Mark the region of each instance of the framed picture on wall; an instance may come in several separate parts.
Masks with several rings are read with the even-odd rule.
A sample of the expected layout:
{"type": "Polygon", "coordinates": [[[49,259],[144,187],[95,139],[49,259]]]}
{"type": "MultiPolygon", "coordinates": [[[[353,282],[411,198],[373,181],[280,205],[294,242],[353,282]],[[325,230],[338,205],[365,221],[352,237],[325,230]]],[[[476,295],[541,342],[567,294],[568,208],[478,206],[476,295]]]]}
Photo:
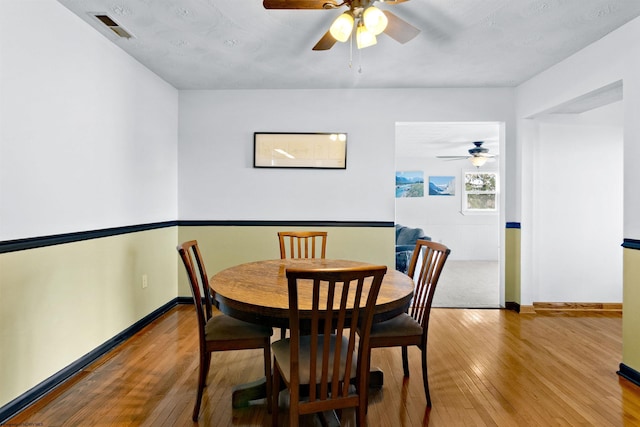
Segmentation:
{"type": "Polygon", "coordinates": [[[422,171],[398,171],[396,174],[396,191],[395,189],[396,198],[413,197],[424,197],[424,175],[422,171]]]}
{"type": "Polygon", "coordinates": [[[254,137],[254,168],[308,168],[331,169],[346,169],[346,155],[347,133],[263,133],[255,132],[254,137]]]}
{"type": "Polygon", "coordinates": [[[429,176],[429,196],[455,196],[455,176],[429,176]]]}

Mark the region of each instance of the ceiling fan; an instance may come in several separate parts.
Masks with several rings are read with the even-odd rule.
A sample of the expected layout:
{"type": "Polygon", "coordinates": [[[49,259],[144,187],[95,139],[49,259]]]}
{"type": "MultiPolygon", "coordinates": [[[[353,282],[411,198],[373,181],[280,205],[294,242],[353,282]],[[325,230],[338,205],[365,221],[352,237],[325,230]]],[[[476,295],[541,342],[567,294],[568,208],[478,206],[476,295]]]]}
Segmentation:
{"type": "Polygon", "coordinates": [[[338,16],[334,21],[329,29],[313,48],[313,50],[329,50],[337,41],[346,42],[355,33],[357,47],[361,49],[376,44],[376,35],[384,33],[403,44],[411,40],[419,34],[421,31],[387,10],[382,10],[375,7],[373,3],[399,4],[409,0],[343,0],[340,4],[334,0],[263,0],[264,9],[338,9],[343,6],[347,7],[349,10],[338,16]]]}
{"type": "Polygon", "coordinates": [[[438,158],[453,160],[470,159],[470,161],[474,166],[479,167],[485,164],[488,160],[492,159],[496,156],[488,153],[489,149],[482,147],[484,141],[473,141],[474,147],[468,150],[469,155],[457,156],[435,156],[438,158]]]}

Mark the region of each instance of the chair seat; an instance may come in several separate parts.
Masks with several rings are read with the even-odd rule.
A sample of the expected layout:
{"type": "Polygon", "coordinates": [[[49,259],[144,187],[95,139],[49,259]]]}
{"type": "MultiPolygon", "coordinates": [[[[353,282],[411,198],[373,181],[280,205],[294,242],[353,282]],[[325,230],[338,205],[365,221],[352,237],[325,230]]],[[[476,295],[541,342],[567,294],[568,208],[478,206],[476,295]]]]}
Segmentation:
{"type": "Polygon", "coordinates": [[[379,337],[416,336],[421,336],[423,331],[421,326],[417,321],[407,314],[404,313],[389,320],[373,324],[370,335],[371,339],[379,337]]]}
{"type": "Polygon", "coordinates": [[[260,325],[242,321],[226,315],[215,315],[205,324],[205,336],[207,341],[214,341],[225,340],[225,341],[246,339],[266,337],[272,335],[273,331],[271,327],[266,325],[260,325]]]}
{"type": "MultiPolygon", "coordinates": [[[[286,338],[278,341],[272,344],[272,352],[282,370],[282,375],[288,383],[291,377],[290,372],[290,338],[286,338]]],[[[300,336],[300,342],[299,365],[300,372],[299,373],[301,384],[310,384],[310,362],[311,356],[310,352],[311,348],[311,340],[310,336],[300,336]]],[[[321,377],[323,346],[323,335],[317,336],[318,344],[318,348],[316,354],[316,359],[318,363],[316,370],[316,380],[319,381],[321,377]]],[[[346,362],[348,339],[342,335],[340,366],[340,377],[344,376],[344,370],[346,362]]],[[[331,335],[330,345],[331,347],[329,360],[333,360],[337,336],[331,335]]],[[[351,378],[356,378],[357,356],[355,353],[352,357],[351,378]]],[[[328,366],[328,376],[331,377],[333,371],[332,366],[328,366]]]]}

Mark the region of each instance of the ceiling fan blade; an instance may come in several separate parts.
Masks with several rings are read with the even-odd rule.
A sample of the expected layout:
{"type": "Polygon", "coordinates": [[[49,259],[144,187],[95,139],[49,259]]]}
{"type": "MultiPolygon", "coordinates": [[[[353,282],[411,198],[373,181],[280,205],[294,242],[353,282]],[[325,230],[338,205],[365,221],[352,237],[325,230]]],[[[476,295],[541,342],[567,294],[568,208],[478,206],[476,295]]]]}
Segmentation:
{"type": "Polygon", "coordinates": [[[263,5],[265,9],[330,9],[337,8],[338,4],[332,0],[264,0],[263,5]]]}
{"type": "Polygon", "coordinates": [[[416,37],[420,32],[420,30],[398,17],[394,14],[384,9],[384,13],[388,19],[388,23],[384,33],[385,33],[397,41],[404,44],[416,37]]]}
{"type": "Polygon", "coordinates": [[[331,49],[336,42],[337,41],[330,33],[328,30],[325,34],[317,43],[312,49],[317,51],[320,50],[326,50],[331,49]]]}

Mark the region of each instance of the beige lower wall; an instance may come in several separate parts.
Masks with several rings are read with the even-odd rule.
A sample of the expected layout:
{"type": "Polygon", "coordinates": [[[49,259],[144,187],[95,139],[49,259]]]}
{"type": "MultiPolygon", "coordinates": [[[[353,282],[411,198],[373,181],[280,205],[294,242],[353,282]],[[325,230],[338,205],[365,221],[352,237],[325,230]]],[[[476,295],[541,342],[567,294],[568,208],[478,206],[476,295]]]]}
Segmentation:
{"type": "Polygon", "coordinates": [[[126,329],[139,320],[176,297],[177,293],[176,281],[178,262],[176,253],[177,229],[172,227],[14,252],[0,254],[0,407],[9,402],[58,372],[126,329]],[[142,289],[142,274],[148,274],[148,288],[142,289]]]}
{"type": "Polygon", "coordinates": [[[624,303],[623,310],[623,363],[640,373],[640,250],[625,248],[623,255],[624,274],[623,279],[623,299],[624,303]]]}
{"type": "MultiPolygon", "coordinates": [[[[179,228],[179,241],[197,240],[206,264],[207,272],[210,276],[226,268],[242,263],[260,260],[280,258],[277,231],[302,230],[328,231],[326,258],[349,259],[386,265],[390,268],[395,268],[395,229],[391,227],[288,227],[262,226],[183,226],[179,228]]],[[[186,275],[183,271],[179,275],[179,288],[178,292],[180,296],[191,296],[186,275]]]]}
{"type": "MultiPolygon", "coordinates": [[[[210,276],[222,269],[244,262],[280,257],[276,233],[286,227],[238,226],[184,226],[165,228],[0,254],[0,408],[65,368],[168,302],[179,296],[191,296],[186,277],[175,248],[180,241],[198,239],[210,276]],[[146,273],[149,287],[142,289],[142,277],[146,273]]],[[[315,227],[312,229],[328,231],[327,257],[359,260],[394,267],[395,229],[390,227],[315,227]]],[[[285,229],[310,229],[303,227],[293,227],[285,229]]]]}
{"type": "Polygon", "coordinates": [[[517,228],[507,228],[505,232],[505,302],[514,302],[520,304],[521,300],[520,281],[520,272],[521,258],[520,253],[521,243],[520,238],[521,234],[521,230],[517,228]]]}

